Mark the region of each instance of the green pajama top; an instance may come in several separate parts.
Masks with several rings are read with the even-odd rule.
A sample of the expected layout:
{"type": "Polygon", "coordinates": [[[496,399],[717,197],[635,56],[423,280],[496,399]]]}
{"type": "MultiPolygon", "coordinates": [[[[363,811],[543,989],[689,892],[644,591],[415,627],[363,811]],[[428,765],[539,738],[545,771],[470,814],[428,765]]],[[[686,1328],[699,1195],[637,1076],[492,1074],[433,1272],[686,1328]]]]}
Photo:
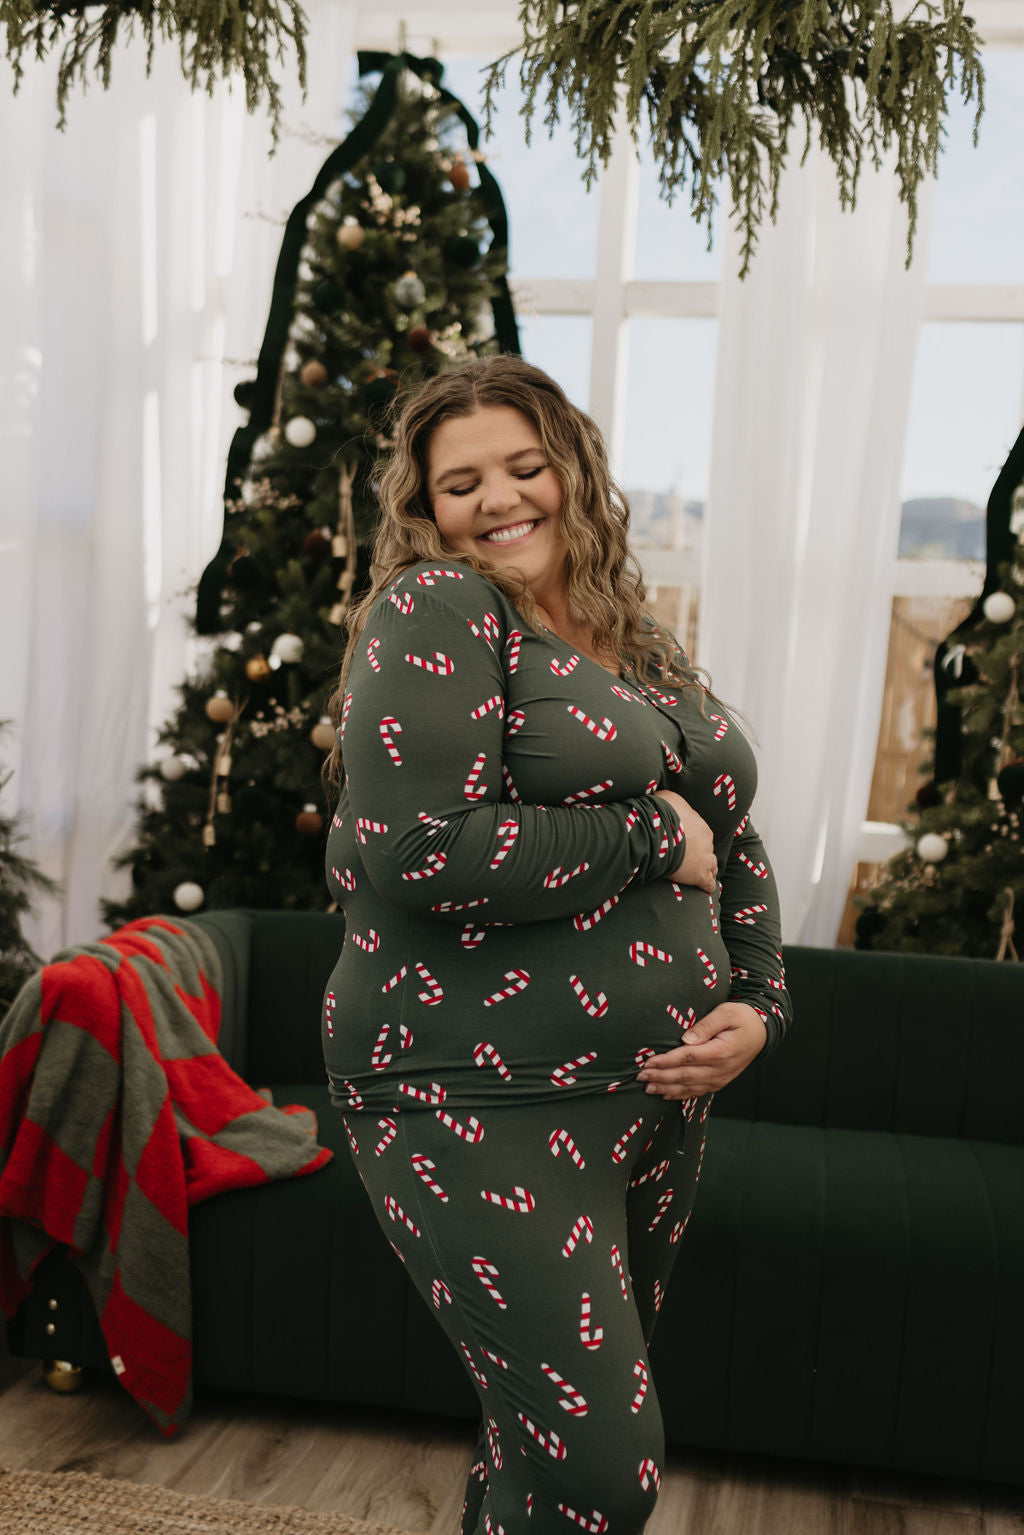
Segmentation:
{"type": "Polygon", "coordinates": [[[691,1022],[730,997],[753,1004],[766,1022],[770,1050],[788,1026],[790,1006],[782,968],[777,894],[768,859],[748,816],[757,774],[749,744],[725,710],[679,684],[642,685],[628,669],[618,680],[551,632],[534,632],[500,591],[458,559],[413,565],[373,607],[357,644],[338,731],[345,777],[327,848],[328,885],[346,915],[346,938],[324,998],[323,1043],[333,1100],[346,1110],[431,1109],[609,1091],[633,1078],[646,1055],[675,1047],[691,1022]],[[659,787],[679,791],[712,827],[721,883],[719,897],[664,877],[682,858],[683,838],[675,813],[651,796],[659,787]]]}

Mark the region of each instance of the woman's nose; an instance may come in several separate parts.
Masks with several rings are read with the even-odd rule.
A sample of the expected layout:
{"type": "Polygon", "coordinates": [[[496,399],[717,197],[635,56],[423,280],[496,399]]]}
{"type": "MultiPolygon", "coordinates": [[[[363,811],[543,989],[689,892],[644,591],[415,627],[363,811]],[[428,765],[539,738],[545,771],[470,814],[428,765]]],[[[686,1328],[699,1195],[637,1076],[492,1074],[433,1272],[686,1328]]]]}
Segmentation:
{"type": "Polygon", "coordinates": [[[503,513],[517,506],[521,499],[517,484],[510,476],[501,475],[486,479],[482,482],[481,509],[486,512],[503,513]]]}

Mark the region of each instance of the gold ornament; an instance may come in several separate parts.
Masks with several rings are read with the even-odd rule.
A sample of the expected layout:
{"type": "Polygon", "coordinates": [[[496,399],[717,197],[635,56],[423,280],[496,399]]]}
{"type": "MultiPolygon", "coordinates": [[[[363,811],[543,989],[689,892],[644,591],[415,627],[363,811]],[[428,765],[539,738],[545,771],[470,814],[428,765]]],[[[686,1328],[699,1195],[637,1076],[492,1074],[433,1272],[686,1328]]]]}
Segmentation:
{"type": "Polygon", "coordinates": [[[341,248],[351,251],[359,250],[365,238],[365,231],[356,221],[347,219],[339,227],[336,232],[336,241],[341,248]]]}
{"type": "Polygon", "coordinates": [[[470,183],[470,177],[468,167],[461,156],[457,156],[448,174],[451,186],[457,191],[463,192],[469,189],[470,183]]]}
{"type": "Polygon", "coordinates": [[[271,674],[271,669],[268,660],[262,653],[251,658],[246,664],[245,671],[249,680],[255,682],[265,681],[271,674]]]}
{"type": "Polygon", "coordinates": [[[319,750],[328,751],[332,749],[335,742],[335,728],[329,716],[323,715],[310,731],[310,738],[312,742],[319,750]]]}
{"type": "Polygon", "coordinates": [[[205,712],[210,720],[217,723],[225,723],[233,718],[235,713],[235,706],[224,690],[218,690],[207,701],[205,705],[205,712]]]}
{"type": "Polygon", "coordinates": [[[320,388],[327,383],[329,376],[328,370],[319,359],[311,359],[304,364],[300,371],[301,382],[308,388],[320,388]]]}

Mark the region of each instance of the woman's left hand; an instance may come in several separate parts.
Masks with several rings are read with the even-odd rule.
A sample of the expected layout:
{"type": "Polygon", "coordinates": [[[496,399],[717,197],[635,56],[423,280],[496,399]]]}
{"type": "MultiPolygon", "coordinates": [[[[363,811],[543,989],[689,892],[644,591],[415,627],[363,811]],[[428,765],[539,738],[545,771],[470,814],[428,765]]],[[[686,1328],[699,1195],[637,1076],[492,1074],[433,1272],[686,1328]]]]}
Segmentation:
{"type": "Polygon", "coordinates": [[[730,1001],[717,1006],[695,1023],[687,1033],[681,1046],[646,1059],[637,1079],[645,1082],[647,1093],[656,1093],[664,1098],[681,1100],[704,1095],[722,1088],[742,1071],[763,1049],[767,1036],[765,1024],[755,1009],[748,1004],[730,1001]]]}

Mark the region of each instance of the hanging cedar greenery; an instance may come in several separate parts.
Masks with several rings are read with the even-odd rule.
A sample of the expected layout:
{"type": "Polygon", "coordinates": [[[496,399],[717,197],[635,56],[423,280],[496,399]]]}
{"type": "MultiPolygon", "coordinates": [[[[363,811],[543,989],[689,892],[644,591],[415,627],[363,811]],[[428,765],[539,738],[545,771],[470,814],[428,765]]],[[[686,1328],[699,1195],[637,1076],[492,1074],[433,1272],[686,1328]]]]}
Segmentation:
{"type": "Polygon", "coordinates": [[[527,128],[542,101],[549,130],[567,108],[588,187],[610,154],[616,113],[621,99],[636,144],[645,111],[663,195],[669,203],[690,179],[692,216],[710,230],[717,182],[727,175],[744,232],[741,277],[746,275],[766,209],[775,221],[779,181],[794,120],[801,118],[807,132],[801,164],[811,148],[813,126],[836,168],[842,206],[851,209],[864,156],[879,166],[881,150],[897,140],[900,198],[908,206],[907,266],[913,255],[917,189],[926,172],[935,175],[946,101],[958,59],[964,102],[977,93],[974,143],[982,115],[984,79],[973,22],[958,0],[941,0],[941,7],[919,0],[903,21],[895,21],[889,0],[573,0],[519,0],[524,42],[491,65],[484,90],[487,130],[509,62],[518,56],[527,128]]]}
{"type": "Polygon", "coordinates": [[[183,72],[193,88],[200,84],[211,93],[216,79],[240,74],[244,82],[247,108],[251,111],[264,99],[270,112],[275,145],[279,126],[281,96],[271,68],[273,59],[282,60],[289,44],[295,49],[300,83],[305,88],[305,15],[296,0],[157,0],[107,0],[101,4],[83,0],[0,0],[0,22],[6,29],[6,51],[13,65],[16,92],[24,72],[24,55],[42,58],[57,47],[62,48],[57,85],[58,126],[65,127],[68,94],[76,80],[85,88],[91,75],[98,74],[105,88],[110,85],[114,45],[131,38],[139,26],[148,46],[147,74],[151,68],[156,40],[177,40],[183,72]]]}

